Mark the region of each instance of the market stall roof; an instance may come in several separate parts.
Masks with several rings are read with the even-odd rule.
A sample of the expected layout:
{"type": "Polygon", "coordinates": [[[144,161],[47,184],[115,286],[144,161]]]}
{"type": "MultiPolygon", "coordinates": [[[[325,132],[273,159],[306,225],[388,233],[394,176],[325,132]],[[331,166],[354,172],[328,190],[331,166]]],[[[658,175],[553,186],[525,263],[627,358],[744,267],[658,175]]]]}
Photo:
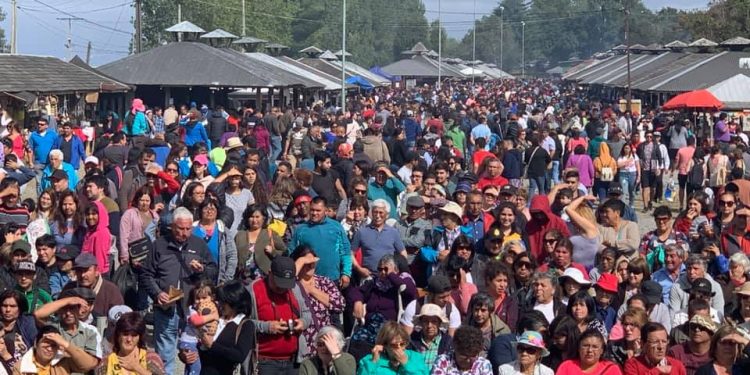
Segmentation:
{"type": "MultiPolygon", "coordinates": [[[[653,56],[641,64],[631,64],[631,86],[635,87],[642,82],[649,79],[669,71],[671,65],[686,55],[685,53],[677,52],[669,52],[653,56]]],[[[627,64],[619,70],[619,73],[610,77],[600,84],[607,86],[622,87],[627,87],[627,64]]]]}
{"type": "Polygon", "coordinates": [[[740,67],[740,59],[745,59],[750,58],[750,52],[729,51],[725,51],[714,54],[702,54],[707,57],[698,63],[694,64],[686,69],[676,70],[649,88],[650,91],[667,92],[681,92],[694,90],[708,87],[732,77],[737,74],[742,74],[748,71],[740,67]]]}
{"type": "Polygon", "coordinates": [[[266,43],[269,41],[262,39],[249,36],[246,36],[232,42],[232,44],[259,44],[266,43]]]}
{"type": "Polygon", "coordinates": [[[130,84],[186,87],[191,86],[226,87],[323,87],[318,83],[298,76],[273,65],[250,59],[240,52],[229,49],[220,49],[196,42],[177,42],[162,46],[109,63],[99,68],[103,73],[130,84]]]}
{"type": "Polygon", "coordinates": [[[688,44],[679,40],[675,40],[675,41],[669,43],[664,46],[667,48],[684,48],[688,47],[688,44]]]}
{"type": "MultiPolygon", "coordinates": [[[[342,50],[337,50],[339,51],[334,52],[334,55],[339,57],[341,56],[343,52],[342,50]]],[[[353,56],[349,51],[345,52],[346,57],[350,57],[353,56]]]]}
{"type": "MultiPolygon", "coordinates": [[[[382,67],[383,71],[393,76],[408,77],[438,77],[438,64],[437,60],[433,63],[428,59],[420,55],[416,55],[410,58],[400,60],[386,66],[382,67]]],[[[448,69],[444,63],[443,68],[442,76],[451,77],[461,76],[460,74],[456,74],[452,69],[448,69]]]]}
{"type": "Polygon", "coordinates": [[[738,36],[738,37],[731,38],[724,41],[719,44],[722,46],[749,46],[750,44],[750,39],[738,36]]]}
{"type": "Polygon", "coordinates": [[[204,34],[199,37],[202,39],[235,39],[239,37],[226,31],[222,29],[216,29],[212,31],[204,34]]]}
{"type": "Polygon", "coordinates": [[[317,53],[321,53],[324,51],[319,48],[315,46],[310,46],[308,47],[303,49],[298,52],[303,53],[313,53],[313,54],[317,53]]]}
{"type": "MultiPolygon", "coordinates": [[[[585,78],[579,81],[582,84],[586,84],[591,85],[596,84],[605,85],[627,74],[627,60],[622,60],[615,64],[611,65],[609,69],[597,71],[597,73],[589,75],[585,78]]],[[[630,59],[631,65],[631,77],[634,70],[647,66],[649,64],[662,58],[665,54],[656,55],[650,54],[633,54],[630,59]]]]}
{"type": "Polygon", "coordinates": [[[198,26],[188,21],[183,21],[169,28],[164,30],[171,33],[177,33],[181,32],[186,33],[205,33],[205,30],[198,26]]]}
{"type": "MultiPolygon", "coordinates": [[[[342,71],[341,61],[325,60],[321,58],[312,58],[304,57],[297,60],[297,61],[335,77],[341,77],[342,71]]],[[[370,72],[366,69],[360,66],[347,61],[346,65],[345,74],[347,78],[353,76],[358,75],[363,77],[375,86],[385,86],[390,85],[390,81],[382,77],[370,72]]]]}
{"type": "Polygon", "coordinates": [[[610,68],[613,66],[626,60],[627,56],[618,54],[607,58],[589,66],[583,69],[568,74],[563,77],[565,80],[576,81],[580,81],[584,79],[593,74],[601,72],[607,72],[609,67],[610,68]]]}
{"type": "Polygon", "coordinates": [[[123,92],[130,91],[131,87],[121,81],[99,73],[94,69],[86,69],[75,64],[66,62],[54,57],[0,54],[0,92],[58,93],[89,92],[123,92]]]}
{"type": "Polygon", "coordinates": [[[271,56],[263,53],[259,53],[244,53],[248,57],[258,61],[276,66],[286,71],[316,82],[322,86],[324,90],[332,91],[341,89],[340,81],[332,80],[328,78],[301,68],[286,61],[278,57],[271,56]]]}
{"type": "Polygon", "coordinates": [[[278,49],[280,50],[289,49],[289,47],[278,43],[270,43],[265,46],[266,49],[278,49]]]}
{"type": "Polygon", "coordinates": [[[324,60],[337,60],[338,58],[337,56],[333,54],[330,50],[327,50],[323,52],[318,58],[324,60]]]}
{"type": "Polygon", "coordinates": [[[750,77],[743,74],[738,74],[707,88],[707,90],[713,94],[724,103],[724,109],[735,110],[750,109],[750,90],[746,89],[750,86],[750,77]]]}

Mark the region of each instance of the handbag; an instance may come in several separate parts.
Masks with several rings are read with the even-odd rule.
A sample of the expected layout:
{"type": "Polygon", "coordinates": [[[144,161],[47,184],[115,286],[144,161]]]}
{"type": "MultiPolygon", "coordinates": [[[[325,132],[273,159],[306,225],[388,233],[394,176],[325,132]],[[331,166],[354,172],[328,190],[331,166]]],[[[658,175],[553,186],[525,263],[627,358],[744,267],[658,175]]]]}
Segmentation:
{"type": "Polygon", "coordinates": [[[523,177],[528,177],[528,171],[529,165],[533,159],[534,156],[540,147],[541,146],[537,146],[532,152],[532,153],[527,164],[524,168],[524,172],[522,176],[523,177]]]}
{"type": "Polygon", "coordinates": [[[151,242],[147,236],[145,236],[142,238],[128,243],[128,251],[131,261],[135,261],[138,262],[142,261],[147,257],[151,247],[151,242]]]}

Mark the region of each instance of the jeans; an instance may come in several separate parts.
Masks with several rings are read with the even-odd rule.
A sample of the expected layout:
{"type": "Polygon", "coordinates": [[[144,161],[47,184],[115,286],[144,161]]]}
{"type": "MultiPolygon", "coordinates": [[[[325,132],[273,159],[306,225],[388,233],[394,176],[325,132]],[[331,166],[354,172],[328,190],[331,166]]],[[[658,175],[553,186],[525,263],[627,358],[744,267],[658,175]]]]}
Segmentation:
{"type": "Polygon", "coordinates": [[[635,185],[637,176],[636,175],[637,172],[633,172],[619,171],[619,181],[621,185],[623,192],[628,194],[629,198],[629,204],[632,208],[634,204],[635,194],[635,185]]]}
{"type": "Polygon", "coordinates": [[[47,165],[42,164],[34,163],[33,169],[35,173],[35,179],[37,190],[37,195],[41,195],[42,191],[43,191],[42,186],[42,177],[43,171],[46,166],[47,165]]]}
{"type": "Polygon", "coordinates": [[[546,187],[546,176],[539,176],[537,177],[529,177],[529,191],[528,200],[531,201],[531,198],[537,194],[547,194],[546,187]]]}
{"type": "Polygon", "coordinates": [[[605,201],[607,197],[607,190],[609,189],[610,185],[610,181],[602,181],[599,179],[595,179],[594,183],[594,187],[593,190],[601,202],[605,201]]]}
{"type": "Polygon", "coordinates": [[[554,186],[560,183],[560,164],[561,164],[560,160],[553,160],[552,162],[551,177],[552,186],[554,186]]]}
{"type": "Polygon", "coordinates": [[[271,149],[270,162],[273,163],[277,160],[280,155],[282,151],[282,138],[281,136],[271,135],[270,139],[271,141],[271,149]]]}
{"type": "Polygon", "coordinates": [[[166,374],[173,374],[174,372],[179,325],[180,320],[176,306],[165,310],[158,306],[154,308],[154,333],[155,351],[158,353],[164,364],[166,374]]]}
{"type": "MultiPolygon", "coordinates": [[[[200,375],[201,371],[201,366],[200,357],[196,361],[191,364],[185,364],[184,371],[184,375],[200,375]]],[[[178,346],[180,350],[188,351],[197,353],[198,351],[197,343],[191,342],[180,341],[178,346]]]]}
{"type": "Polygon", "coordinates": [[[299,371],[299,367],[294,362],[287,360],[271,360],[263,359],[258,361],[258,373],[263,375],[267,374],[280,375],[298,375],[299,371]]]}

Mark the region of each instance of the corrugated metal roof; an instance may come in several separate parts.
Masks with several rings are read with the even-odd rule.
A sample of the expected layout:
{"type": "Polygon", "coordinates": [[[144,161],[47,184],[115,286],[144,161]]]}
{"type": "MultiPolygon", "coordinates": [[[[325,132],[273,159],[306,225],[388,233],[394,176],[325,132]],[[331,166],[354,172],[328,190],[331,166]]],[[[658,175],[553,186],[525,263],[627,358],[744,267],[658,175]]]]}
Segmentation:
{"type": "Polygon", "coordinates": [[[690,47],[711,47],[718,46],[718,43],[712,41],[705,38],[701,38],[697,40],[696,40],[688,45],[690,47]]]}
{"type": "MultiPolygon", "coordinates": [[[[410,77],[438,77],[438,69],[435,65],[427,63],[422,60],[419,60],[410,58],[400,60],[386,66],[382,67],[383,71],[393,76],[410,77]]],[[[449,76],[449,74],[442,74],[446,76],[449,76]]],[[[445,72],[449,73],[450,71],[445,72]]]]}
{"type": "MultiPolygon", "coordinates": [[[[312,58],[304,57],[297,60],[299,62],[315,69],[323,72],[334,77],[341,77],[341,68],[333,65],[327,61],[319,58],[312,58]]],[[[346,75],[347,79],[352,74],[347,73],[346,75]]]]}
{"type": "Polygon", "coordinates": [[[718,99],[722,101],[724,105],[724,109],[733,109],[737,110],[742,109],[750,109],[750,90],[747,89],[750,87],[750,77],[743,74],[738,74],[718,83],[706,89],[715,95],[718,99]]]}
{"type": "Polygon", "coordinates": [[[314,87],[323,87],[318,83],[295,75],[275,66],[250,59],[238,51],[227,49],[217,49],[202,43],[192,42],[179,42],[165,45],[134,55],[129,56],[98,68],[104,73],[127,83],[141,85],[178,86],[249,87],[289,87],[293,86],[314,87]]]}
{"type": "Polygon", "coordinates": [[[323,52],[318,58],[325,60],[335,60],[339,59],[329,50],[327,50],[323,52]]]}
{"type": "MultiPolygon", "coordinates": [[[[673,52],[668,52],[655,56],[646,63],[640,64],[636,66],[631,66],[631,84],[634,85],[645,80],[653,77],[659,74],[659,70],[665,67],[668,69],[671,64],[685,56],[685,53],[673,52]]],[[[620,71],[620,73],[608,79],[604,85],[618,87],[627,87],[627,68],[625,65],[625,69],[620,71]]]]}
{"type": "Polygon", "coordinates": [[[183,21],[171,27],[166,29],[165,31],[170,32],[176,32],[197,33],[205,33],[205,30],[198,26],[188,21],[183,21]]]}
{"type": "Polygon", "coordinates": [[[319,48],[315,46],[310,46],[308,47],[303,49],[298,52],[302,53],[321,53],[324,51],[319,48]]]}
{"type": "MultiPolygon", "coordinates": [[[[627,74],[627,59],[622,59],[609,66],[608,69],[600,70],[595,73],[588,75],[579,81],[582,84],[605,84],[609,79],[614,79],[621,73],[627,74]]],[[[639,55],[633,54],[630,59],[631,65],[631,74],[633,67],[640,66],[648,63],[654,58],[658,58],[658,55],[639,55]]]]}
{"type": "Polygon", "coordinates": [[[99,73],[93,68],[88,69],[61,60],[57,58],[36,56],[0,54],[0,92],[19,92],[23,91],[35,93],[59,93],[82,92],[120,92],[129,91],[131,87],[117,80],[99,73]]]}
{"type": "Polygon", "coordinates": [[[213,38],[220,39],[218,38],[235,39],[239,37],[226,31],[222,29],[217,29],[200,36],[200,38],[208,39],[209,38],[213,38]]]}
{"type": "Polygon", "coordinates": [[[598,63],[574,73],[569,75],[564,78],[567,80],[580,81],[586,78],[591,75],[604,71],[614,65],[618,63],[626,60],[626,55],[616,55],[603,60],[598,63]]]}
{"type": "Polygon", "coordinates": [[[340,90],[341,86],[340,81],[331,80],[318,74],[316,74],[308,70],[303,69],[298,66],[291,64],[285,60],[262,53],[245,53],[245,55],[251,58],[259,60],[263,62],[277,66],[287,71],[317,82],[322,85],[325,90],[340,90]]]}
{"type": "Polygon", "coordinates": [[[746,52],[726,51],[718,53],[687,69],[679,71],[667,77],[663,81],[652,86],[650,90],[665,92],[680,92],[706,88],[731,77],[737,74],[747,73],[747,70],[739,68],[739,59],[744,58],[750,58],[750,53],[746,52]]]}
{"type": "Polygon", "coordinates": [[[238,40],[232,42],[232,44],[257,44],[266,43],[269,41],[262,39],[248,36],[244,36],[246,37],[243,37],[238,40]]]}
{"type": "MultiPolygon", "coordinates": [[[[322,70],[320,70],[312,66],[306,64],[302,62],[286,56],[279,56],[275,58],[282,60],[287,63],[314,74],[324,78],[330,81],[335,82],[340,85],[341,77],[340,70],[338,70],[338,76],[334,76],[322,70]]],[[[347,85],[348,87],[352,85],[347,85]]]]}
{"type": "MultiPolygon", "coordinates": [[[[354,63],[347,61],[345,67],[348,72],[352,75],[356,75],[360,76],[364,78],[371,83],[376,86],[386,86],[392,84],[387,79],[371,72],[369,70],[354,63]]],[[[341,68],[341,61],[330,61],[329,63],[337,67],[341,68]]]]}

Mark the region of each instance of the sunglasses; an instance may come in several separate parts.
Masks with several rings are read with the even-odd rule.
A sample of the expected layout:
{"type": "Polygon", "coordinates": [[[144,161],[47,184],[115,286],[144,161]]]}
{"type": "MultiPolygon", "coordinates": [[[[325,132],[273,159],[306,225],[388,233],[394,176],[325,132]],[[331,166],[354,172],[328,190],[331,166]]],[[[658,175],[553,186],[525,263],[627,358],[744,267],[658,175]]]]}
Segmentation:
{"type": "Polygon", "coordinates": [[[518,262],[515,266],[515,268],[520,269],[522,268],[531,269],[533,268],[532,264],[529,262],[518,262]]]}
{"type": "Polygon", "coordinates": [[[730,207],[734,206],[735,202],[733,201],[723,201],[723,200],[718,203],[722,206],[726,207],[730,207]]]}
{"type": "Polygon", "coordinates": [[[665,222],[670,220],[670,218],[668,217],[659,217],[655,218],[655,221],[658,222],[665,222]]]}
{"type": "Polygon", "coordinates": [[[168,168],[167,167],[166,172],[176,173],[179,171],[176,169],[172,168],[168,168]]]}
{"type": "Polygon", "coordinates": [[[544,243],[551,244],[555,243],[559,240],[557,239],[544,239],[544,243]]]}
{"type": "Polygon", "coordinates": [[[538,348],[533,347],[524,345],[518,345],[517,348],[518,353],[526,353],[530,354],[535,355],[540,352],[540,349],[538,348]]]}
{"type": "Polygon", "coordinates": [[[363,190],[355,189],[354,192],[358,194],[366,194],[367,192],[367,190],[363,190]]]}
{"type": "Polygon", "coordinates": [[[387,272],[390,270],[386,267],[378,267],[377,270],[379,272],[387,272]]]}

